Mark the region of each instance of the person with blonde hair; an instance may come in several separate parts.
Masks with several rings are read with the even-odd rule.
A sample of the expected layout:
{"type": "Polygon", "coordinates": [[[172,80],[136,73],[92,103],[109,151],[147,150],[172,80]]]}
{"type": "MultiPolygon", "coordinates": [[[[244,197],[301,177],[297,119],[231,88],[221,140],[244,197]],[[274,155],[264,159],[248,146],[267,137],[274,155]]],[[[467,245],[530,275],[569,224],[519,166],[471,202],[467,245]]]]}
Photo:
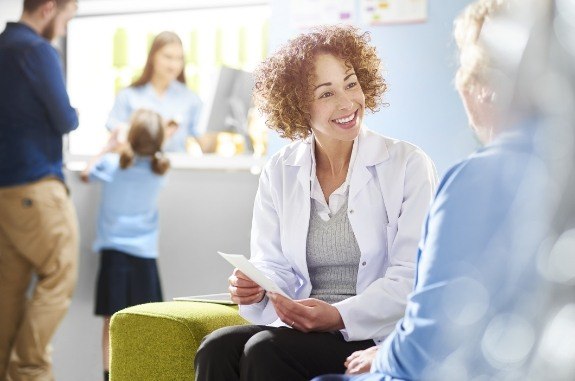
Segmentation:
{"type": "Polygon", "coordinates": [[[459,51],[459,69],[456,75],[456,86],[465,107],[470,124],[484,146],[469,157],[448,170],[441,181],[425,222],[418,257],[415,288],[409,297],[405,314],[394,330],[381,345],[353,353],[346,360],[347,375],[329,375],[318,377],[313,381],[445,380],[512,379],[541,379],[527,377],[530,358],[535,352],[537,306],[541,299],[541,279],[537,266],[539,251],[546,249],[551,194],[555,191],[545,157],[545,126],[539,123],[530,82],[522,82],[527,78],[538,78],[537,61],[547,53],[538,39],[544,34],[535,20],[551,11],[551,0],[479,0],[470,4],[456,20],[454,33],[459,51]]]}
{"type": "Polygon", "coordinates": [[[254,205],[251,235],[251,262],[275,282],[289,298],[265,291],[237,268],[229,278],[231,299],[240,305],[240,313],[254,325],[221,328],[204,338],[195,358],[196,380],[307,380],[324,372],[344,371],[343,360],[353,352],[380,342],[386,337],[404,311],[407,295],[413,286],[415,255],[421,224],[435,188],[436,176],[433,163],[421,149],[405,142],[388,138],[369,130],[363,122],[366,111],[376,111],[388,86],[382,75],[380,60],[368,34],[350,26],[325,26],[297,36],[265,61],[255,73],[256,104],[266,117],[268,126],[294,141],[272,157],[262,172],[254,205]]]}
{"type": "Polygon", "coordinates": [[[153,39],[142,74],[128,87],[119,92],[106,122],[106,128],[122,141],[122,133],[127,129],[132,114],[136,109],[144,108],[156,111],[163,117],[168,127],[164,150],[168,152],[186,152],[188,138],[193,138],[198,134],[197,127],[202,104],[198,95],[186,86],[184,66],[184,52],[182,42],[178,35],[168,30],[160,33],[153,39]]]}
{"type": "Polygon", "coordinates": [[[124,308],[138,304],[162,301],[162,290],[157,266],[159,226],[158,215],[158,199],[160,191],[165,183],[165,174],[169,167],[169,160],[163,156],[162,147],[165,134],[165,126],[160,114],[150,110],[140,109],[133,114],[126,144],[120,145],[113,138],[102,152],[91,161],[81,175],[84,181],[94,180],[102,183],[100,208],[97,227],[97,236],[92,249],[100,254],[100,265],[97,282],[95,314],[104,317],[102,344],[103,354],[104,378],[108,379],[109,359],[109,333],[110,317],[116,312],[124,308]]]}

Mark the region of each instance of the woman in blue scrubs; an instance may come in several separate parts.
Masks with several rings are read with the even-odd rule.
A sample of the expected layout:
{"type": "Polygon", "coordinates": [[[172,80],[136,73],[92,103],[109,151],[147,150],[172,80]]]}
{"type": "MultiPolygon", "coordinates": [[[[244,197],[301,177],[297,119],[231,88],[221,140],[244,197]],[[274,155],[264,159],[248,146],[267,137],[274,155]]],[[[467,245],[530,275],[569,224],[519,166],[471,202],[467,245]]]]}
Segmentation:
{"type": "Polygon", "coordinates": [[[174,33],[165,31],[157,35],[153,40],[142,75],[133,84],[119,92],[109,116],[106,126],[109,130],[116,133],[119,140],[126,140],[121,137],[127,129],[131,117],[134,111],[141,108],[149,109],[158,112],[168,124],[168,138],[165,143],[164,150],[170,152],[185,152],[188,138],[197,136],[197,123],[201,107],[200,97],[185,85],[183,45],[180,38],[174,33]]]}

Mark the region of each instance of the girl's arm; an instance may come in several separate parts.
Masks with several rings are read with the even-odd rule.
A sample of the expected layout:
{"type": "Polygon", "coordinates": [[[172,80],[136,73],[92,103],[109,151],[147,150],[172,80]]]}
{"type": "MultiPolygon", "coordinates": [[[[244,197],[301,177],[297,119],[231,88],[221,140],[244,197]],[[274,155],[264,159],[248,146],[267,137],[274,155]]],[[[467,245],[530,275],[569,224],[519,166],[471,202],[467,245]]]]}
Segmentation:
{"type": "Polygon", "coordinates": [[[95,165],[102,159],[102,157],[108,153],[120,151],[125,144],[119,142],[118,137],[119,130],[117,129],[110,133],[108,141],[101,151],[87,162],[85,169],[80,173],[80,178],[83,182],[88,183],[90,179],[90,174],[95,165]]]}

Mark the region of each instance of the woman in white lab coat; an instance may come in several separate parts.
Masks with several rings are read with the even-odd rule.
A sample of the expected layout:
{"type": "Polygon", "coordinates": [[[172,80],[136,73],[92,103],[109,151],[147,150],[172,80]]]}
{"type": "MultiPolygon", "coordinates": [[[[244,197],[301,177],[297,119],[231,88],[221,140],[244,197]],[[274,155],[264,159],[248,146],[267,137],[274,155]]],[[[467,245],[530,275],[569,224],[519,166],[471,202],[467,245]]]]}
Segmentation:
{"type": "Polygon", "coordinates": [[[280,287],[290,298],[264,290],[236,268],[229,280],[232,299],[240,305],[240,313],[254,325],[222,328],[205,337],[196,357],[196,380],[271,380],[275,379],[306,380],[330,370],[344,371],[344,358],[359,348],[366,348],[380,342],[392,329],[404,312],[407,296],[413,286],[417,248],[422,222],[435,188],[436,175],[433,163],[420,149],[410,144],[379,135],[362,125],[365,109],[376,110],[386,89],[375,48],[369,44],[369,36],[352,27],[330,26],[315,29],[292,40],[262,64],[256,74],[255,96],[258,107],[266,115],[268,125],[295,142],[272,157],[264,168],[255,200],[251,241],[251,261],[280,287]]]}

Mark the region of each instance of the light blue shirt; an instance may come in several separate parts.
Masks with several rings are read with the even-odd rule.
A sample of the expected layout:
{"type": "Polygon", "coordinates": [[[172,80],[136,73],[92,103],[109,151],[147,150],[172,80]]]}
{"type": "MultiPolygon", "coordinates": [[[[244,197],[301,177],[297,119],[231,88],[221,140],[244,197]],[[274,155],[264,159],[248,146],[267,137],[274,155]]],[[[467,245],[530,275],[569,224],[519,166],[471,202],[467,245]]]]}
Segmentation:
{"type": "Polygon", "coordinates": [[[107,154],[90,170],[90,179],[102,182],[101,200],[97,226],[97,237],[92,249],[97,252],[104,248],[118,250],[136,256],[146,258],[158,258],[158,198],[160,190],[165,183],[165,176],[154,174],[150,166],[151,159],[147,157],[136,157],[134,164],[126,169],[119,168],[119,154],[107,154]]]}
{"type": "Polygon", "coordinates": [[[529,309],[536,302],[537,288],[536,253],[546,231],[543,224],[545,212],[544,193],[547,173],[541,159],[534,152],[533,140],[537,130],[532,125],[506,132],[496,141],[450,169],[442,179],[424,225],[418,253],[417,275],[414,291],[410,294],[404,318],[398,322],[396,328],[381,345],[371,370],[374,373],[353,377],[340,376],[342,380],[422,380],[505,379],[505,375],[523,360],[528,361],[530,337],[529,309]],[[514,334],[524,329],[524,337],[514,334]]]}
{"type": "Polygon", "coordinates": [[[107,129],[111,131],[117,128],[119,124],[129,125],[133,112],[141,108],[149,109],[159,113],[166,121],[173,120],[179,124],[177,131],[164,143],[164,150],[168,152],[186,152],[186,137],[198,135],[197,126],[201,109],[201,100],[196,94],[179,81],[173,81],[162,96],[158,95],[150,83],[136,87],[130,86],[120,91],[117,96],[106,125],[107,129]]]}

